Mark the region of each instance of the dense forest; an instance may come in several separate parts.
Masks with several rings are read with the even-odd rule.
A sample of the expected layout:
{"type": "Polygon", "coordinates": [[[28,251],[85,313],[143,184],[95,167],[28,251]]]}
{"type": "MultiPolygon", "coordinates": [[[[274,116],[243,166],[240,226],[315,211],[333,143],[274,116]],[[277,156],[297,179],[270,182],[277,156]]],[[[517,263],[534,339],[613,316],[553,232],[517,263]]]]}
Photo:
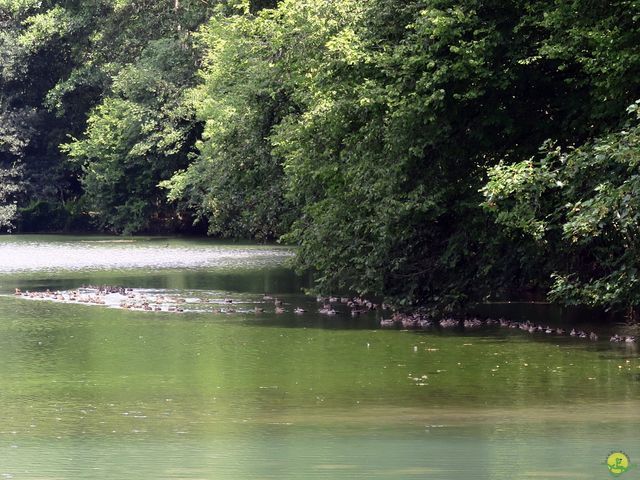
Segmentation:
{"type": "Polygon", "coordinates": [[[618,309],[633,317],[640,300],[640,1],[540,0],[261,0],[0,0],[0,228],[15,232],[200,233],[222,238],[249,238],[298,245],[297,267],[314,273],[319,290],[379,296],[399,306],[452,311],[479,300],[547,297],[555,302],[618,309]]]}

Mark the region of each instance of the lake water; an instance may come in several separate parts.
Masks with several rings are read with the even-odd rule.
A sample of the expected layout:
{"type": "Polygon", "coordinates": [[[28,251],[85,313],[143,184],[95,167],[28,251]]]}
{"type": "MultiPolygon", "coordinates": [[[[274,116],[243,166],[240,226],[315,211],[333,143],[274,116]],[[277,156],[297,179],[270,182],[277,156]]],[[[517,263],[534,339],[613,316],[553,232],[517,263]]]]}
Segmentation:
{"type": "MultiPolygon", "coordinates": [[[[320,316],[314,299],[301,294],[309,280],[295,276],[285,265],[293,252],[281,247],[221,244],[209,241],[132,238],[3,236],[0,245],[0,478],[34,479],[610,479],[605,460],[611,451],[624,451],[634,464],[640,460],[640,358],[629,346],[495,330],[467,333],[378,330],[376,317],[320,316]],[[223,302],[226,297],[246,305],[264,306],[265,313],[147,312],[23,299],[12,294],[15,288],[34,291],[74,289],[83,284],[113,284],[223,302]],[[265,292],[285,300],[287,312],[278,316],[262,297],[265,292]],[[294,306],[306,307],[311,313],[294,315],[294,306]]],[[[640,468],[619,478],[640,478],[640,468]]]]}

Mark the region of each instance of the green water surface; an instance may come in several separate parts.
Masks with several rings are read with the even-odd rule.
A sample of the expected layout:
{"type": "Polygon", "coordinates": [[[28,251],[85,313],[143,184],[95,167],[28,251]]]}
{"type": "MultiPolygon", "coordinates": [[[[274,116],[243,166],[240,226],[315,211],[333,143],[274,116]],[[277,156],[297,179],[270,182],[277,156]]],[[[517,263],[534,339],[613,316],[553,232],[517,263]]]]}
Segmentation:
{"type": "MultiPolygon", "coordinates": [[[[0,236],[0,478],[31,479],[336,479],[367,478],[404,479],[611,479],[604,463],[609,451],[622,450],[635,462],[640,460],[640,359],[632,347],[524,334],[496,329],[468,333],[379,331],[375,314],[356,320],[344,315],[331,318],[319,316],[315,299],[300,294],[309,281],[294,275],[285,265],[292,252],[282,247],[219,244],[206,241],[138,238],[127,241],[93,237],[0,236]],[[89,283],[161,289],[177,294],[226,296],[260,305],[265,291],[285,300],[288,312],[277,316],[268,301],[263,314],[236,314],[145,312],[27,300],[12,295],[13,290],[71,289],[89,283]],[[290,312],[295,305],[311,311],[301,316],[290,312]]],[[[640,478],[638,469],[619,478],[640,478]]]]}

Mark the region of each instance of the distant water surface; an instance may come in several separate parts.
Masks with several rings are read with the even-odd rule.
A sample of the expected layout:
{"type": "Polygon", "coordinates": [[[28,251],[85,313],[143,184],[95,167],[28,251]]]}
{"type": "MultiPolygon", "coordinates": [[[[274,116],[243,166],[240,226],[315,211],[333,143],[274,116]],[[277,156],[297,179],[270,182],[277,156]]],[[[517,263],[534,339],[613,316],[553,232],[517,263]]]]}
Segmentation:
{"type": "Polygon", "coordinates": [[[211,242],[185,241],[167,239],[85,238],[76,239],[67,237],[18,237],[6,236],[0,238],[0,273],[27,271],[55,272],[61,270],[103,270],[152,268],[156,269],[183,268],[232,268],[272,266],[276,265],[293,254],[291,249],[281,247],[224,245],[211,242]]]}

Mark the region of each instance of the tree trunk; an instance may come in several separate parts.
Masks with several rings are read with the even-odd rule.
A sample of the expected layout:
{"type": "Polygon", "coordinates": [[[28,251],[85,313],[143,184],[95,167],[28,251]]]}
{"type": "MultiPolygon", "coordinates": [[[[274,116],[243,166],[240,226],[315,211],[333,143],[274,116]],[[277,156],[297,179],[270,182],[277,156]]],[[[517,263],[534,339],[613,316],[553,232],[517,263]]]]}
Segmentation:
{"type": "Polygon", "coordinates": [[[174,0],[174,13],[176,14],[177,26],[177,31],[180,32],[181,30],[181,26],[178,15],[178,12],[180,8],[180,0],[174,0]]]}

